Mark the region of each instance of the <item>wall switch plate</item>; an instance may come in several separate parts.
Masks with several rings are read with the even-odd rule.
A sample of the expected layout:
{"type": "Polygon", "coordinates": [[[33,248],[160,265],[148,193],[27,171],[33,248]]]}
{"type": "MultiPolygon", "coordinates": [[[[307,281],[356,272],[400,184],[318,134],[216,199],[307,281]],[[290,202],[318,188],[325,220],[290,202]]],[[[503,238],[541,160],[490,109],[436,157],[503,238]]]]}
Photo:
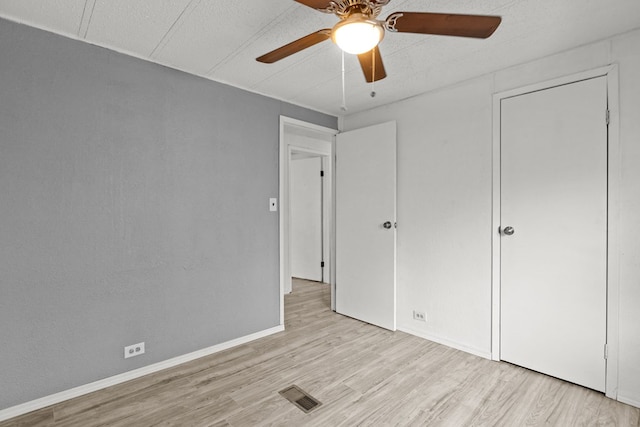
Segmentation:
{"type": "Polygon", "coordinates": [[[414,310],[413,313],[413,319],[416,320],[424,322],[426,322],[426,316],[425,312],[414,310]]]}
{"type": "Polygon", "coordinates": [[[124,359],[136,356],[138,356],[145,353],[145,344],[146,343],[142,342],[140,343],[124,347],[124,359]]]}
{"type": "Polygon", "coordinates": [[[277,198],[270,198],[269,201],[269,210],[272,212],[276,212],[277,210],[277,198]]]}

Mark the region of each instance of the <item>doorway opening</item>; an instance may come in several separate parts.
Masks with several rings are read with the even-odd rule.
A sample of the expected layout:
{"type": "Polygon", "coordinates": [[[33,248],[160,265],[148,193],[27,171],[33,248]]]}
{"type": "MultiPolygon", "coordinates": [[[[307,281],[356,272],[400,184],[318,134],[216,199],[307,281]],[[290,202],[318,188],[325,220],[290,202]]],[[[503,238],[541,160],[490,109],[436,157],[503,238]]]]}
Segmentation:
{"type": "MultiPolygon", "coordinates": [[[[331,309],[335,311],[335,256],[334,221],[335,213],[333,172],[334,168],[333,155],[337,130],[316,125],[287,117],[280,116],[280,190],[280,213],[279,217],[280,233],[280,323],[284,326],[284,294],[291,293],[293,270],[292,256],[294,249],[298,256],[295,262],[296,273],[313,277],[320,277],[319,281],[331,284],[331,309]],[[302,179],[310,181],[309,167],[314,170],[318,166],[318,179],[314,184],[320,187],[318,197],[314,205],[319,209],[310,214],[319,218],[314,230],[306,230],[316,239],[317,243],[306,244],[304,235],[293,235],[294,230],[300,231],[300,226],[305,227],[305,220],[292,225],[292,207],[299,215],[309,209],[309,206],[291,205],[297,201],[292,198],[301,188],[292,188],[292,178],[294,173],[300,172],[302,179]],[[313,272],[309,272],[313,263],[317,264],[313,272]],[[315,262],[312,257],[319,258],[315,262]]],[[[302,201],[302,205],[309,204],[302,201]]]]}

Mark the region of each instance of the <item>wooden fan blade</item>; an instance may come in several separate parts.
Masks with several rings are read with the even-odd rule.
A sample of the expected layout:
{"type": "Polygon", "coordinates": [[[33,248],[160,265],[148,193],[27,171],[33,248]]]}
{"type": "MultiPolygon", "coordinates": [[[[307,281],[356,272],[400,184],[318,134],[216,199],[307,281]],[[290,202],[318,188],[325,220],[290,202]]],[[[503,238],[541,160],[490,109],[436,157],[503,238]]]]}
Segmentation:
{"type": "Polygon", "coordinates": [[[303,37],[257,58],[256,59],[257,61],[265,63],[273,63],[312,46],[330,38],[331,34],[331,29],[324,29],[303,37]]]}
{"type": "Polygon", "coordinates": [[[369,83],[383,79],[387,76],[381,57],[379,48],[376,46],[375,48],[368,52],[358,55],[358,58],[365,76],[366,81],[369,83]]]}
{"type": "Polygon", "coordinates": [[[331,0],[294,0],[297,2],[312,8],[320,10],[324,10],[328,8],[331,4],[331,0]]]}
{"type": "Polygon", "coordinates": [[[397,12],[390,15],[386,21],[386,28],[391,31],[426,34],[481,38],[487,38],[492,35],[501,22],[501,17],[497,16],[471,15],[410,12],[397,12]]]}

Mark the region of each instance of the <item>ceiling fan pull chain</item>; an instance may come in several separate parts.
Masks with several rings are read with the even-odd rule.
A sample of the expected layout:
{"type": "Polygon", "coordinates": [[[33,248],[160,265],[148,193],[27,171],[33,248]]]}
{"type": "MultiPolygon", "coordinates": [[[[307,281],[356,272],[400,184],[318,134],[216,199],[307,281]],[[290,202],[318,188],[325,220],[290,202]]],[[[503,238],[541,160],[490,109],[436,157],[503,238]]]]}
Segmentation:
{"type": "Polygon", "coordinates": [[[345,53],[346,52],[342,51],[342,101],[341,110],[343,111],[347,111],[346,100],[346,93],[345,72],[345,53]]]}
{"type": "Polygon", "coordinates": [[[373,99],[376,95],[375,88],[376,77],[375,79],[376,73],[375,75],[376,68],[375,70],[376,64],[376,58],[375,53],[376,55],[376,50],[375,47],[372,51],[372,81],[372,90],[370,94],[373,99]]]}

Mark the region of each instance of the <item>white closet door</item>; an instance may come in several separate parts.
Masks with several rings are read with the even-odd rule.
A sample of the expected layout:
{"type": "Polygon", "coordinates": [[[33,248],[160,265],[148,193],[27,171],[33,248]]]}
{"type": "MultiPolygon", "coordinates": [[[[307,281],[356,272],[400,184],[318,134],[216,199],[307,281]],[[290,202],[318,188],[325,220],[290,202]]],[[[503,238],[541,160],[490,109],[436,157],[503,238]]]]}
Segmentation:
{"type": "Polygon", "coordinates": [[[607,107],[606,78],[600,77],[504,99],[501,106],[501,359],[537,371],[600,391],[605,388],[605,370],[604,347],[606,341],[607,205],[607,135],[606,112],[607,107]]]}

